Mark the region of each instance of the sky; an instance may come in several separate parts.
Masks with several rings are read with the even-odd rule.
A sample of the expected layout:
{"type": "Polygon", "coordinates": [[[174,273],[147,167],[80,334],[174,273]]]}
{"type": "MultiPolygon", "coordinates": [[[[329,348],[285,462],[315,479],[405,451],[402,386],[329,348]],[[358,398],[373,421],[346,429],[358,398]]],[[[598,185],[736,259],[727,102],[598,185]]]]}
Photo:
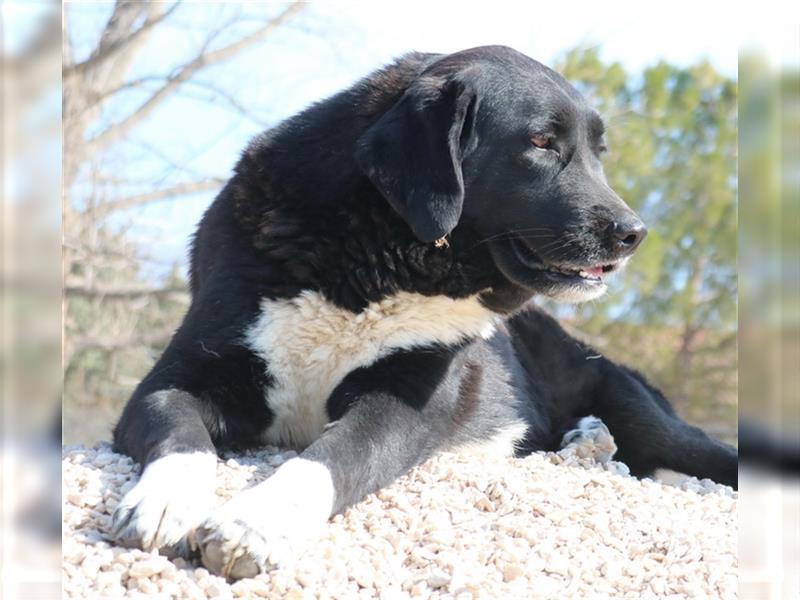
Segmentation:
{"type": "MultiPolygon", "coordinates": [[[[722,73],[735,79],[739,46],[738,23],[726,23],[727,2],[676,1],[669,3],[572,1],[567,4],[534,1],[452,2],[422,2],[319,2],[311,4],[288,26],[280,28],[266,42],[201,75],[201,79],[227,91],[253,114],[246,116],[232,109],[221,98],[198,99],[207,94],[201,87],[189,85],[163,106],[127,141],[125,151],[113,157],[111,167],[135,180],[146,180],[165,169],[164,155],[174,167],[164,174],[164,181],[213,176],[228,177],[243,147],[253,135],[340,89],[409,50],[449,52],[486,44],[507,44],[546,64],[553,64],[568,50],[579,45],[598,47],[604,61],[619,61],[632,73],[661,60],[685,66],[706,58],[722,73]]],[[[169,70],[191,56],[209,30],[241,7],[253,18],[238,34],[279,10],[281,5],[252,3],[245,5],[185,2],[168,24],[155,33],[131,73],[131,78],[169,70]]],[[[149,207],[124,216],[125,226],[140,240],[150,260],[145,272],[152,277],[163,273],[166,267],[178,260],[184,269],[188,239],[214,194],[204,193],[149,207]]],[[[92,46],[111,9],[106,3],[71,2],[66,10],[70,11],[70,35],[79,58],[92,46]]],[[[106,114],[112,120],[147,97],[147,90],[133,91],[106,114]]]]}

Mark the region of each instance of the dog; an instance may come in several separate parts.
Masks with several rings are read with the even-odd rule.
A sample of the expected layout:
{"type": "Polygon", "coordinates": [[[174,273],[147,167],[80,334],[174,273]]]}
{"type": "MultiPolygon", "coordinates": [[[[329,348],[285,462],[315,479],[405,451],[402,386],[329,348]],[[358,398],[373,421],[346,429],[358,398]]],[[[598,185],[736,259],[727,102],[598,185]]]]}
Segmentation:
{"type": "Polygon", "coordinates": [[[643,477],[662,467],[736,486],[737,451],[680,420],[665,397],[636,372],[606,359],[572,337],[530,302],[535,296],[576,303],[602,296],[610,274],[621,269],[647,234],[643,222],[608,185],[603,173],[604,121],[560,74],[511,48],[489,45],[447,55],[411,53],[257,137],[242,154],[234,174],[203,217],[192,243],[190,281],[193,302],[169,346],[130,398],[114,430],[114,446],[143,465],[142,476],[114,511],[111,535],[118,543],[199,557],[209,570],[233,579],[252,576],[288,561],[335,515],[439,452],[475,446],[517,456],[610,432],[632,474],[643,477]],[[266,444],[297,448],[301,453],[281,466],[272,477],[217,507],[213,501],[217,448],[244,449],[266,444]]]}

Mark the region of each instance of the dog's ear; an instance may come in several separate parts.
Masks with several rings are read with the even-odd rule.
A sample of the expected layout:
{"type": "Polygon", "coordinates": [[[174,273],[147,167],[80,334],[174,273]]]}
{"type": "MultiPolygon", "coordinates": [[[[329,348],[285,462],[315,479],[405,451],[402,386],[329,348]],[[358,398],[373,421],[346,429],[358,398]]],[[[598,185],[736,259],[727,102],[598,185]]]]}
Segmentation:
{"type": "Polygon", "coordinates": [[[410,226],[417,238],[426,242],[438,240],[452,231],[461,217],[464,195],[464,186],[461,165],[463,157],[473,142],[477,95],[461,80],[454,79],[444,80],[428,76],[413,83],[399,101],[362,135],[358,142],[355,161],[389,203],[410,226]]]}

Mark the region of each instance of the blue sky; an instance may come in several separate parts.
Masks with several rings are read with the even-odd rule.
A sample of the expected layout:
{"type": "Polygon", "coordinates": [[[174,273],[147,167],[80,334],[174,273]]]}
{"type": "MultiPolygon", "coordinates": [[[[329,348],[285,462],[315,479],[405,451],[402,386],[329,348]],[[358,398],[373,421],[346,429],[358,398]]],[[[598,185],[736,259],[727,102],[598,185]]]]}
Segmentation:
{"type": "MultiPolygon", "coordinates": [[[[212,176],[227,177],[242,148],[255,133],[346,86],[373,69],[410,50],[449,52],[485,44],[506,44],[550,65],[576,45],[598,46],[606,61],[619,61],[633,73],[660,60],[685,66],[705,58],[724,74],[736,78],[739,28],[721,15],[730,15],[728,2],[572,2],[560,5],[542,2],[321,2],[312,4],[292,22],[257,47],[203,73],[199,78],[227,91],[253,114],[252,118],[230,109],[226,102],[198,86],[186,85],[177,96],[161,106],[113,155],[99,157],[105,168],[134,181],[163,177],[164,182],[212,176]]],[[[154,33],[130,77],[166,73],[189,58],[210,30],[241,8],[253,19],[228,34],[235,35],[258,26],[265,16],[280,11],[280,4],[184,3],[167,26],[154,33]]],[[[189,236],[215,194],[205,193],[157,204],[124,215],[122,222],[141,242],[150,260],[145,272],[155,277],[169,264],[184,261],[189,236]]],[[[94,41],[110,10],[110,4],[70,2],[71,35],[79,60],[94,41]]],[[[109,108],[104,118],[112,120],[147,97],[147,89],[131,92],[109,108]]],[[[153,184],[130,186],[130,191],[142,191],[153,184]]],[[[215,42],[225,44],[224,34],[215,42]]]]}

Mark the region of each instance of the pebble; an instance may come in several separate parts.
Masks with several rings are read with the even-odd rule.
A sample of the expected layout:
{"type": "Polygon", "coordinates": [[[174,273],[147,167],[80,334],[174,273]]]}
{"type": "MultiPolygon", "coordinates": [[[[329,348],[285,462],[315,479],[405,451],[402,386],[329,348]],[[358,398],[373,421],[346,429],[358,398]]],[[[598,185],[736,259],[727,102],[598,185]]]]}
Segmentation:
{"type": "Polygon", "coordinates": [[[113,467],[112,471],[119,474],[127,474],[132,472],[133,468],[132,464],[128,462],[120,462],[113,467]]]}
{"type": "Polygon", "coordinates": [[[451,576],[443,571],[439,570],[433,570],[427,579],[427,583],[431,588],[435,588],[442,587],[448,584],[451,580],[451,576]]]}
{"type": "MultiPolygon", "coordinates": [[[[138,480],[138,467],[104,445],[91,449],[76,447],[63,449],[63,580],[65,597],[90,599],[110,597],[198,599],[265,598],[299,600],[321,597],[400,599],[410,597],[454,600],[537,597],[736,597],[736,491],[709,481],[684,478],[674,486],[631,478],[626,465],[612,460],[601,466],[569,449],[520,459],[450,454],[440,455],[331,521],[320,543],[309,548],[297,565],[232,584],[181,558],[170,561],[159,554],[108,545],[109,514],[138,480]]],[[[240,454],[229,453],[218,464],[218,495],[225,499],[271,475],[282,463],[297,456],[297,452],[272,448],[240,454]]]]}
{"type": "Polygon", "coordinates": [[[122,464],[127,461],[120,461],[113,453],[103,452],[95,455],[93,461],[92,461],[94,465],[100,467],[104,467],[112,463],[122,464]]]}
{"type": "Polygon", "coordinates": [[[216,597],[222,595],[226,593],[230,593],[226,586],[224,581],[220,578],[212,578],[214,579],[209,579],[204,587],[204,590],[209,597],[216,597]]]}
{"type": "Polygon", "coordinates": [[[411,596],[416,597],[422,596],[428,588],[426,582],[422,581],[413,584],[410,591],[411,596]]]}
{"type": "Polygon", "coordinates": [[[103,589],[109,587],[115,587],[121,585],[121,574],[116,571],[105,571],[97,574],[95,581],[98,588],[103,589]]]}
{"type": "Polygon", "coordinates": [[[523,569],[519,565],[515,564],[507,565],[503,571],[503,580],[506,582],[510,582],[517,578],[523,574],[523,569]]]}
{"type": "Polygon", "coordinates": [[[569,574],[569,562],[563,556],[557,555],[551,558],[546,564],[544,569],[546,572],[566,576],[569,574]]]}
{"type": "Polygon", "coordinates": [[[145,560],[134,563],[130,566],[129,571],[130,576],[136,578],[148,578],[161,572],[166,566],[158,561],[150,559],[152,560],[145,560]]]}
{"type": "Polygon", "coordinates": [[[138,588],[144,593],[152,596],[159,593],[159,589],[157,584],[152,581],[148,579],[137,579],[138,588]]]}
{"type": "Polygon", "coordinates": [[[353,579],[363,588],[371,588],[374,583],[374,576],[371,570],[365,569],[356,569],[352,574],[353,579]]]}

